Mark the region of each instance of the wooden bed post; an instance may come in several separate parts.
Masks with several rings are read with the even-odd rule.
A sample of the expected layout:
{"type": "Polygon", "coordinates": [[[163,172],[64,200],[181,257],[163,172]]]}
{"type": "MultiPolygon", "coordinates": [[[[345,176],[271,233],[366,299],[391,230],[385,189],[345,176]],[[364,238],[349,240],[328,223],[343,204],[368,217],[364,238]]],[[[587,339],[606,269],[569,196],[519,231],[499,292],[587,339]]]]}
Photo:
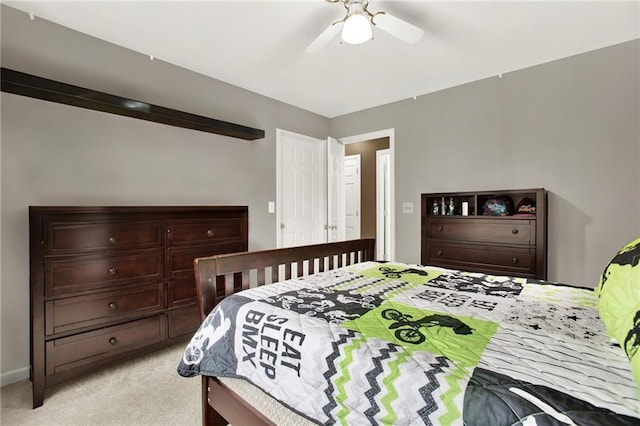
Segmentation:
{"type": "Polygon", "coordinates": [[[202,376],[202,401],[208,401],[202,404],[202,426],[225,426],[229,424],[209,403],[209,399],[208,394],[209,388],[207,383],[208,379],[206,376],[202,376]]]}

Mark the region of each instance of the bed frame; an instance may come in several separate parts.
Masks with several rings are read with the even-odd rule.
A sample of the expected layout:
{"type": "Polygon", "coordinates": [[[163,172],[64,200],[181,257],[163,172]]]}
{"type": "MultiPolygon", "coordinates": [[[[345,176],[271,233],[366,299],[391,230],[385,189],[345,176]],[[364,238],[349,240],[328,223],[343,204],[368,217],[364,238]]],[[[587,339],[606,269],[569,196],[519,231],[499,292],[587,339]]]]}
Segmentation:
{"type": "MultiPolygon", "coordinates": [[[[289,279],[293,276],[300,277],[374,259],[375,239],[360,239],[354,240],[286,248],[203,257],[194,259],[197,292],[201,321],[206,317],[216,304],[226,297],[249,288],[251,284],[263,285],[289,279]]],[[[225,426],[229,423],[234,426],[249,425],[275,425],[271,421],[216,378],[202,376],[202,415],[203,425],[225,426]]]]}

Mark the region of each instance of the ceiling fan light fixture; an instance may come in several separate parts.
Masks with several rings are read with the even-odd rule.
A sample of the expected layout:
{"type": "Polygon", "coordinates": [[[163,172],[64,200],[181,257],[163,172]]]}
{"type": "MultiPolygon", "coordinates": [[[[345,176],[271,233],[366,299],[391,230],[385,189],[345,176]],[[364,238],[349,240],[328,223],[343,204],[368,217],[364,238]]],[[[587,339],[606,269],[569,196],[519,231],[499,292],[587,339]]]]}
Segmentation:
{"type": "Polygon", "coordinates": [[[350,44],[360,44],[364,43],[372,38],[372,29],[369,20],[360,9],[356,11],[350,11],[349,15],[345,21],[342,30],[341,37],[344,42],[350,44]]]}
{"type": "Polygon", "coordinates": [[[372,39],[373,26],[378,31],[382,31],[406,43],[412,44],[418,42],[424,34],[424,30],[384,11],[370,12],[369,7],[371,0],[325,0],[329,3],[336,4],[344,7],[347,11],[344,17],[333,22],[306,47],[305,52],[313,53],[328,45],[341,32],[341,44],[362,44],[372,39]]]}

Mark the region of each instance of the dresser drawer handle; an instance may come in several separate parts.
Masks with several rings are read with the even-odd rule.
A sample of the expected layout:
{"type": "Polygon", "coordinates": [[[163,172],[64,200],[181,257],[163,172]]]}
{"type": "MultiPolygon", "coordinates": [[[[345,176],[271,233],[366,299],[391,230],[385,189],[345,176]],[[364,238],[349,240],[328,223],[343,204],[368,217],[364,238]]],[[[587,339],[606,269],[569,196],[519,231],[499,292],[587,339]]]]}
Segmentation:
{"type": "Polygon", "coordinates": [[[443,229],[443,226],[438,226],[438,231],[443,231],[444,227],[443,229]]]}
{"type": "Polygon", "coordinates": [[[213,229],[209,229],[207,232],[207,237],[210,238],[214,237],[215,233],[213,229]]]}
{"type": "Polygon", "coordinates": [[[113,276],[117,274],[117,270],[115,268],[111,267],[109,267],[108,270],[109,275],[113,276]]]}
{"type": "Polygon", "coordinates": [[[514,235],[517,235],[519,232],[520,231],[516,228],[515,227],[512,231],[513,236],[514,235]]]}
{"type": "Polygon", "coordinates": [[[514,265],[519,263],[519,259],[517,257],[513,257],[512,260],[512,262],[514,265]]]}
{"type": "Polygon", "coordinates": [[[439,256],[442,256],[443,254],[444,253],[440,250],[436,253],[438,257],[439,256]]]}
{"type": "Polygon", "coordinates": [[[115,337],[111,337],[109,340],[109,343],[112,345],[116,345],[118,342],[116,338],[115,337]]]}
{"type": "Polygon", "coordinates": [[[109,308],[113,311],[117,310],[118,308],[118,306],[116,302],[112,302],[109,304],[109,308]]]}
{"type": "Polygon", "coordinates": [[[108,241],[110,242],[108,243],[112,245],[116,244],[117,240],[114,236],[110,237],[108,241]]]}

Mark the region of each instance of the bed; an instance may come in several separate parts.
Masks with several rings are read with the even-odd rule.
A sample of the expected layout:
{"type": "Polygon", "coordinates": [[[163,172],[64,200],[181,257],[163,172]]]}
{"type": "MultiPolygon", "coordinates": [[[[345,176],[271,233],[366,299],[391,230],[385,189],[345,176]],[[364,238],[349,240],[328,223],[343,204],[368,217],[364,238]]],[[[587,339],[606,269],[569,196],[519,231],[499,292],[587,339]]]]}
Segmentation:
{"type": "Polygon", "coordinates": [[[640,394],[625,350],[610,337],[598,314],[598,292],[539,280],[497,276],[418,265],[374,261],[374,240],[359,240],[199,258],[194,261],[202,324],[187,346],[177,370],[181,376],[202,376],[203,425],[339,424],[382,424],[549,425],[576,424],[639,425],[640,421],[640,394]]]}

